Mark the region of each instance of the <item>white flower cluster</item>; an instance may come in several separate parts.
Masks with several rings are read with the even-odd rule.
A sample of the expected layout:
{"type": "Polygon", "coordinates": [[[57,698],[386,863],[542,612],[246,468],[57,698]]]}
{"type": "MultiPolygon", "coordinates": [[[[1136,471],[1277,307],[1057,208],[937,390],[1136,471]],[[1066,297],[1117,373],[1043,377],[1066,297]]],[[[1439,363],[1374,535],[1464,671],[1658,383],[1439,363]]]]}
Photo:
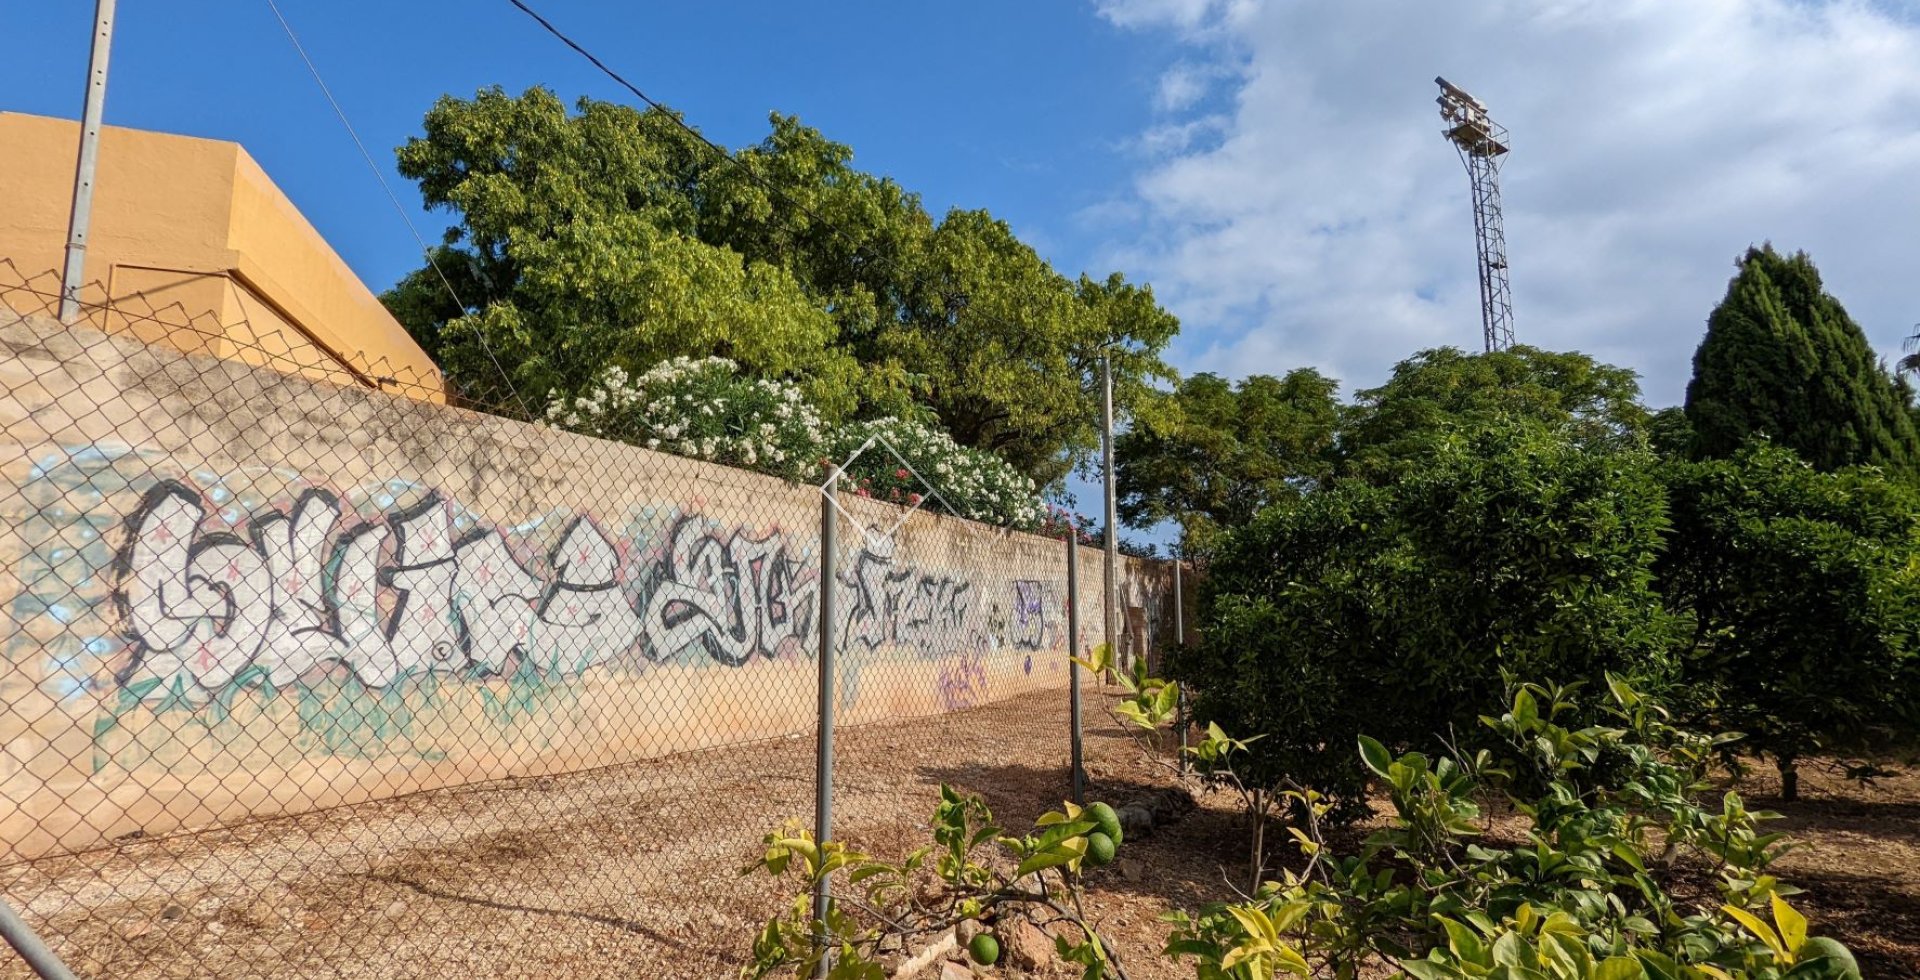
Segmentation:
{"type": "Polygon", "coordinates": [[[545,416],[550,425],[678,455],[762,471],[793,479],[812,478],[827,439],[818,413],[791,383],[741,378],[737,365],[728,359],[679,357],[660,363],[634,379],[618,366],[607,367],[585,393],[571,400],[553,398],[545,416]]]}
{"type": "Polygon", "coordinates": [[[892,455],[876,448],[854,463],[859,490],[878,498],[914,503],[928,485],[962,517],[1024,529],[1036,528],[1048,514],[1033,481],[993,454],[960,445],[945,431],[908,420],[886,418],[854,425],[842,438],[849,450],[877,433],[912,467],[898,469],[892,455]]]}
{"type": "Polygon", "coordinates": [[[878,433],[912,468],[901,467],[891,454],[877,447],[861,455],[848,470],[850,488],[864,495],[905,505],[919,504],[929,486],[963,517],[1023,529],[1038,527],[1048,514],[1032,481],[993,454],[961,446],[939,428],[896,418],[854,423],[829,434],[816,410],[792,383],[742,377],[737,364],[727,359],[676,357],[633,377],[618,366],[607,367],[581,395],[568,399],[551,392],[545,418],[547,425],[679,455],[810,482],[820,478],[823,459],[843,460],[870,437],[878,433]]]}

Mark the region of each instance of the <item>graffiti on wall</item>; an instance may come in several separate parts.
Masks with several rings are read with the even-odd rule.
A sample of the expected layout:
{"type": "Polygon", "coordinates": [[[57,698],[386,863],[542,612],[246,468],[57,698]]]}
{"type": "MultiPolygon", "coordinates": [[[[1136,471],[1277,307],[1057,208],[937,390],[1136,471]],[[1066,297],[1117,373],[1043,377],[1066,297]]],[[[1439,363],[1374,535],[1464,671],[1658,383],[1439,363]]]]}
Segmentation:
{"type": "Polygon", "coordinates": [[[718,662],[737,667],[757,655],[774,657],[795,647],[804,652],[813,651],[818,604],[816,575],[780,534],[755,538],[740,530],[728,532],[715,523],[695,515],[679,519],[670,532],[667,554],[662,563],[663,577],[649,599],[643,621],[655,660],[696,649],[718,662]]]}
{"type": "Polygon", "coordinates": [[[517,660],[554,673],[573,673],[634,647],[643,625],[615,575],[622,561],[616,545],[587,517],[571,522],[538,573],[517,559],[497,530],[476,530],[456,538],[449,509],[438,495],[381,519],[344,527],[339,499],[324,489],[306,489],[285,512],[272,511],[249,520],[245,534],[203,530],[206,513],[199,494],[177,481],[163,481],[150,490],[129,520],[117,568],[119,602],[133,649],[129,677],[189,678],[204,690],[220,689],[249,667],[262,667],[273,686],[283,686],[319,667],[342,663],[367,686],[385,686],[397,678],[426,671],[503,673],[517,660]]]}
{"type": "Polygon", "coordinates": [[[977,591],[972,583],[958,577],[898,566],[885,541],[870,545],[856,554],[842,584],[853,590],[846,628],[840,632],[844,644],[858,644],[869,650],[890,647],[909,649],[935,656],[974,636],[977,591]]]}
{"type": "MultiPolygon", "coordinates": [[[[161,454],[105,448],[66,452],[14,486],[13,523],[27,550],[7,557],[21,588],[8,602],[20,629],[4,643],[6,671],[59,701],[93,705],[94,765],[174,765],[193,751],[176,726],[233,726],[223,738],[281,728],[296,751],[330,756],[442,758],[461,749],[449,733],[471,731],[518,746],[563,739],[585,688],[575,678],[593,669],[621,678],[665,666],[731,668],[814,657],[820,633],[818,535],[716,520],[697,506],[635,506],[611,515],[555,509],[511,525],[494,523],[438,489],[394,478],[335,489],[318,486],[283,468],[243,467],[228,473],[178,470],[161,454]]],[[[987,703],[1011,679],[1062,669],[1065,616],[1059,584],[1045,576],[1014,579],[917,564],[882,539],[866,537],[840,556],[838,578],[843,705],[887,685],[879,704],[898,704],[903,691],[947,710],[987,703]]]]}
{"type": "MultiPolygon", "coordinates": [[[[759,658],[810,656],[817,644],[818,579],[813,540],[798,545],[781,531],[728,527],[699,514],[682,514],[645,540],[610,534],[590,516],[572,516],[549,548],[497,528],[457,525],[456,506],[434,491],[407,505],[365,519],[328,489],[312,488],[235,522],[210,519],[207,498],[182,480],[153,484],[125,521],[124,539],[114,561],[114,597],[131,650],[117,675],[122,685],[150,679],[186,680],[205,692],[219,689],[247,673],[277,688],[341,666],[369,688],[428,673],[510,675],[525,669],[565,676],[605,663],[709,662],[737,668],[759,658]]],[[[1004,584],[1013,615],[996,626],[981,611],[982,589],[965,575],[921,569],[897,561],[884,543],[867,545],[845,560],[842,647],[943,657],[1002,648],[1033,651],[1059,645],[1058,600],[1050,583],[1028,578],[1004,584]]]]}

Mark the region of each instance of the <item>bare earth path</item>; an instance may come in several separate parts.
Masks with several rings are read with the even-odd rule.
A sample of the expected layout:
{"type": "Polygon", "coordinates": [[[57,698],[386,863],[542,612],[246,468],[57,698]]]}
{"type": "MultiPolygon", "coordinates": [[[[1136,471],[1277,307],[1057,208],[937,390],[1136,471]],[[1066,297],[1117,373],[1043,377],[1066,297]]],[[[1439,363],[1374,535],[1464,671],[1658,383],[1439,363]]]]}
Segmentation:
{"type": "MultiPolygon", "coordinates": [[[[789,737],[585,773],[444,791],[188,836],[130,841],[87,855],[0,868],[0,888],[86,977],[495,977],[718,978],[736,975],[754,928],[783,903],[783,891],[765,876],[739,877],[764,833],[790,818],[812,820],[812,739],[789,737]]],[[[836,835],[876,854],[895,857],[926,841],[922,828],[943,781],[986,796],[1004,825],[1019,828],[1067,794],[1066,695],[1051,691],[968,711],[843,731],[837,736],[836,835]]],[[[1854,945],[1869,976],[1920,976],[1920,776],[1905,775],[1864,788],[1808,774],[1804,802],[1781,805],[1763,776],[1742,787],[1751,804],[1785,811],[1782,827],[1804,843],[1778,870],[1808,890],[1800,902],[1820,930],[1854,945]]],[[[1127,843],[1116,866],[1090,876],[1090,903],[1136,980],[1172,980],[1192,973],[1159,958],[1165,910],[1231,897],[1226,879],[1243,875],[1245,826],[1227,799],[1215,797],[1152,839],[1127,843]]],[[[1124,802],[1171,780],[1103,717],[1090,697],[1087,740],[1092,797],[1124,802]]],[[[24,965],[0,952],[0,977],[26,977],[24,965]]]]}
{"type": "MultiPolygon", "coordinates": [[[[192,835],[129,841],[92,854],[0,868],[0,888],[84,975],[106,977],[405,977],[422,976],[721,977],[736,973],[755,928],[782,903],[773,881],[738,876],[766,833],[788,818],[812,819],[813,739],[796,737],[735,746],[591,772],[443,791],[192,835]]],[[[881,854],[903,853],[918,840],[943,780],[989,795],[1009,821],[1028,820],[1067,795],[1067,705],[1064,691],[1026,696],[983,708],[844,731],[837,736],[836,834],[881,854]]],[[[1089,761],[1096,776],[1154,772],[1117,732],[1090,720],[1089,761]]],[[[27,975],[9,955],[4,976],[27,975]]]]}

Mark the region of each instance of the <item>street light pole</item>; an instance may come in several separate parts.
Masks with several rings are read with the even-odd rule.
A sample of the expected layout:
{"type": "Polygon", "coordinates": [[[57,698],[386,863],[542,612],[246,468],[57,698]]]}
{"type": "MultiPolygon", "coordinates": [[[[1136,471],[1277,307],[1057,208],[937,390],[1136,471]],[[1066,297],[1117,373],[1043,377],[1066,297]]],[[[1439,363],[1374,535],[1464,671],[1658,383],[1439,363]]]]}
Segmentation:
{"type": "Polygon", "coordinates": [[[115,11],[115,0],[96,0],[96,24],[92,42],[66,254],[64,264],[59,316],[63,323],[73,323],[79,316],[79,295],[84,276],[85,254],[93,193],[115,11]]]}
{"type": "Polygon", "coordinates": [[[1120,652],[1116,644],[1117,593],[1117,537],[1114,474],[1114,444],[1113,397],[1110,355],[1102,355],[1102,430],[1105,525],[1104,590],[1103,600],[1104,616],[1104,640],[1114,657],[1114,664],[1121,665],[1120,652]]]}

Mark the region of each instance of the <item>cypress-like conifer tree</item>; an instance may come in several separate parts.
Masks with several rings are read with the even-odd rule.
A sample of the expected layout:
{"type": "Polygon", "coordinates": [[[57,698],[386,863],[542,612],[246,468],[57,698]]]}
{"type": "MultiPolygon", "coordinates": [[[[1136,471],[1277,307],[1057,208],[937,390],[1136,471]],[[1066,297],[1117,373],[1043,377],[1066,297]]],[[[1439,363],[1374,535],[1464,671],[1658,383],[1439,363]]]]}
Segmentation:
{"type": "Polygon", "coordinates": [[[1693,455],[1703,458],[1728,458],[1756,436],[1788,448],[1817,468],[1829,471],[1854,464],[1873,464],[1898,473],[1910,473],[1920,461],[1920,445],[1907,387],[1896,382],[1877,358],[1864,333],[1835,298],[1824,291],[1818,271],[1803,251],[1785,257],[1768,245],[1746,251],[1722,301],[1710,315],[1707,333],[1695,354],[1693,376],[1687,390],[1685,412],[1693,432],[1693,455]]]}

